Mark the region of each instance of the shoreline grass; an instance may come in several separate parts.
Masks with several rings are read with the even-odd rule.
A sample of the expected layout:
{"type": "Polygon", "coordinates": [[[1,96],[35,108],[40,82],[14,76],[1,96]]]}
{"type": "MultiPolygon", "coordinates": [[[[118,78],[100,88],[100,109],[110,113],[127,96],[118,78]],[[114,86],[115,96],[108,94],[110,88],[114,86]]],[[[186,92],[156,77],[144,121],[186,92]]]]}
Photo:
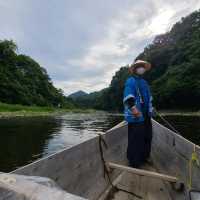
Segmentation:
{"type": "Polygon", "coordinates": [[[200,111],[195,111],[181,110],[159,110],[161,111],[157,111],[163,116],[179,116],[177,115],[182,116],[200,116],[200,111]]]}
{"type": "MultiPolygon", "coordinates": [[[[103,112],[107,112],[93,109],[71,108],[61,108],[49,107],[31,106],[27,106],[16,104],[11,104],[1,103],[0,101],[0,118],[4,118],[21,117],[25,117],[44,116],[50,116],[61,115],[67,113],[90,113],[103,112]]],[[[159,113],[163,116],[178,116],[176,115],[183,116],[200,116],[200,111],[179,110],[178,110],[159,110],[159,113]]],[[[124,114],[122,113],[118,113],[122,115],[124,114]]]]}
{"type": "Polygon", "coordinates": [[[27,106],[16,104],[12,104],[0,103],[0,118],[22,117],[43,116],[50,116],[59,115],[67,113],[94,113],[98,111],[94,109],[90,109],[72,108],[59,108],[49,107],[31,106],[27,106]]]}

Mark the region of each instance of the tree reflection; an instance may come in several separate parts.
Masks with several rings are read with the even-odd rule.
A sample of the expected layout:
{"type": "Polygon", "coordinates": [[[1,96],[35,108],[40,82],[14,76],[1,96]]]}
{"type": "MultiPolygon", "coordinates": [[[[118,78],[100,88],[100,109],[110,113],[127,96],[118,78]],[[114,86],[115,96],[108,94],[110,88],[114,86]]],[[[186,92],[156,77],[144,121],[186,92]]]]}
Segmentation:
{"type": "Polygon", "coordinates": [[[44,118],[40,117],[36,117],[32,118],[27,118],[5,119],[0,119],[0,132],[1,136],[0,145],[0,171],[8,172],[33,161],[41,157],[43,153],[45,145],[52,137],[54,133],[58,134],[61,127],[62,119],[58,119],[53,117],[44,118]]]}

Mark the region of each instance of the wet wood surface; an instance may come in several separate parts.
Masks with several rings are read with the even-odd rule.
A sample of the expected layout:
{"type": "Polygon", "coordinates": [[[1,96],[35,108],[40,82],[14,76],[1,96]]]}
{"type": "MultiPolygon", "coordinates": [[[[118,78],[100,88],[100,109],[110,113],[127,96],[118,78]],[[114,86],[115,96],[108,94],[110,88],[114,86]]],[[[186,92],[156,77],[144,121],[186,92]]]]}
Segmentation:
{"type": "MultiPolygon", "coordinates": [[[[135,194],[141,196],[141,199],[146,200],[173,200],[178,198],[175,198],[181,195],[179,194],[175,194],[176,192],[172,194],[170,190],[172,190],[171,189],[168,184],[166,184],[163,180],[151,177],[143,176],[134,174],[126,171],[125,173],[124,171],[121,180],[116,184],[118,188],[120,188],[124,190],[126,190],[135,194]]],[[[114,200],[138,200],[139,198],[131,194],[121,191],[117,191],[119,192],[114,193],[112,197],[109,198],[109,200],[113,199],[114,200]]],[[[146,165],[143,167],[145,170],[156,171],[155,167],[149,165],[146,165]]],[[[182,193],[181,198],[185,197],[182,193]]]]}
{"type": "Polygon", "coordinates": [[[130,167],[123,165],[122,165],[115,163],[109,162],[108,161],[107,166],[114,169],[118,169],[124,171],[134,174],[144,176],[160,179],[168,181],[173,183],[178,182],[178,178],[176,177],[165,174],[158,173],[154,171],[146,170],[142,169],[138,169],[130,167]]]}

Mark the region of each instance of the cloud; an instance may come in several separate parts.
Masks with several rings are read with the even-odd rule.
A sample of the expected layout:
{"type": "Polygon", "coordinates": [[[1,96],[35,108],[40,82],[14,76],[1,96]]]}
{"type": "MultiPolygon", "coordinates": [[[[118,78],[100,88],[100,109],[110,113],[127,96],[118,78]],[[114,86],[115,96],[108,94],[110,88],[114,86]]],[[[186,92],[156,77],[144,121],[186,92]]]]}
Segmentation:
{"type": "Polygon", "coordinates": [[[12,39],[17,42],[19,48],[19,52],[29,55],[39,62],[42,66],[46,68],[55,85],[61,88],[68,94],[80,89],[89,92],[101,89],[108,86],[114,73],[123,65],[127,64],[133,61],[146,45],[151,42],[154,36],[169,30],[174,23],[187,14],[200,7],[200,0],[143,0],[139,1],[131,0],[121,0],[117,1],[111,0],[86,0],[82,1],[62,0],[58,1],[50,0],[45,0],[41,1],[37,0],[14,0],[0,0],[0,20],[1,26],[0,39],[12,39]]]}

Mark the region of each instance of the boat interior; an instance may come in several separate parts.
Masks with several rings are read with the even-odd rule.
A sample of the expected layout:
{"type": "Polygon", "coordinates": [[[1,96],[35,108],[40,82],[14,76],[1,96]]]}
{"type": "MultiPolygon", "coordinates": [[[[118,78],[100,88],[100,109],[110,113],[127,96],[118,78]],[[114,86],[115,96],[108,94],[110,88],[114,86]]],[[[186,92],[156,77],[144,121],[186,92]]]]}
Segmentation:
{"type": "Polygon", "coordinates": [[[43,196],[50,194],[48,200],[66,200],[70,199],[79,200],[84,200],[88,199],[93,200],[135,200],[139,199],[148,200],[200,200],[200,164],[200,147],[198,146],[153,120],[153,135],[150,162],[143,165],[141,169],[129,168],[126,160],[127,138],[127,125],[124,121],[102,134],[72,147],[61,151],[20,168],[8,174],[0,174],[0,193],[3,189],[6,195],[10,195],[10,190],[14,190],[17,195],[27,195],[28,199],[38,199],[36,196],[43,196]],[[54,192],[57,188],[48,188],[49,182],[53,181],[60,189],[57,194],[57,199],[54,192]],[[48,181],[46,186],[43,185],[47,177],[48,181]],[[41,190],[44,186],[46,190],[41,190]],[[62,199],[60,193],[62,189],[62,199]]]}
{"type": "MultiPolygon", "coordinates": [[[[114,183],[114,188],[116,185],[116,189],[111,189],[107,195],[106,200],[136,200],[140,199],[147,200],[164,200],[185,199],[185,195],[184,190],[179,191],[174,189],[173,184],[170,183],[164,180],[158,178],[146,176],[144,175],[139,175],[129,172],[123,171],[118,178],[114,183]]],[[[145,164],[142,168],[142,169],[153,172],[158,172],[155,167],[151,164],[145,164]]]]}

